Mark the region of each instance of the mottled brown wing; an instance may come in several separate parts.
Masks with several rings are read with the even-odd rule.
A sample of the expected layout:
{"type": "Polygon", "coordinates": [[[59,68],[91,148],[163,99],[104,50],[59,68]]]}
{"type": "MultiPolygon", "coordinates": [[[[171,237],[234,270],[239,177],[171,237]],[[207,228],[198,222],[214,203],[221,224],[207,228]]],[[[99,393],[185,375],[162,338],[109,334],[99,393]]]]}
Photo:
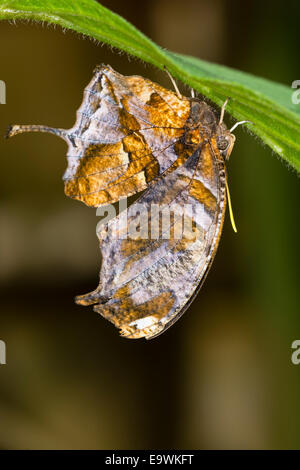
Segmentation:
{"type": "Polygon", "coordinates": [[[171,325],[186,309],[202,283],[209,268],[217,247],[222,227],[226,202],[224,161],[214,152],[212,144],[209,140],[186,160],[183,165],[151,184],[149,188],[128,210],[109,222],[99,233],[101,253],[103,258],[99,286],[93,293],[77,297],[76,302],[83,305],[98,304],[93,308],[120,329],[121,334],[129,338],[152,337],[158,335],[171,325]],[[150,218],[152,207],[166,207],[178,217],[173,217],[171,235],[159,224],[160,238],[146,238],[150,233],[149,222],[153,222],[153,212],[150,218]],[[192,220],[192,231],[185,231],[182,238],[175,234],[175,227],[182,214],[183,207],[186,220],[192,220]],[[133,240],[127,234],[132,234],[132,227],[138,227],[138,233],[133,240]],[[140,219],[143,211],[149,216],[140,219]]]}
{"type": "Polygon", "coordinates": [[[98,66],[92,80],[85,90],[83,102],[78,111],[75,125],[64,137],[69,145],[67,156],[69,164],[64,176],[66,195],[82,201],[90,206],[99,206],[104,204],[113,203],[123,197],[132,195],[145,189],[150,181],[159,176],[176,161],[177,155],[174,146],[184,132],[184,125],[189,115],[190,103],[186,98],[179,99],[175,93],[169,91],[150,81],[138,76],[122,76],[108,66],[98,66]]]}
{"type": "MultiPolygon", "coordinates": [[[[38,125],[13,125],[8,130],[6,136],[10,137],[23,132],[50,132],[65,139],[68,145],[67,159],[68,164],[64,177],[66,195],[79,200],[90,206],[96,207],[116,202],[122,197],[129,196],[146,189],[148,183],[170,168],[178,160],[178,152],[176,148],[186,130],[185,125],[190,114],[190,102],[185,96],[181,99],[174,93],[148,80],[138,76],[124,76],[114,71],[111,67],[103,65],[96,68],[93,78],[85,90],[83,101],[78,111],[75,125],[69,130],[59,129],[38,125]]],[[[183,162],[187,155],[185,153],[179,156],[183,162]]]]}

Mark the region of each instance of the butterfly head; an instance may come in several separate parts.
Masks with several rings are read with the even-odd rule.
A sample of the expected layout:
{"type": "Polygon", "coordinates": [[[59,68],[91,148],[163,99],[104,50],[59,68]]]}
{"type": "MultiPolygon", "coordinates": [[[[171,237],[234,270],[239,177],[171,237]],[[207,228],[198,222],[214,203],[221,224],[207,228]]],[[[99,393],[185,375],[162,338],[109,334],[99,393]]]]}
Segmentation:
{"type": "Polygon", "coordinates": [[[239,126],[246,123],[253,124],[251,121],[245,120],[237,122],[232,126],[230,130],[227,129],[225,125],[221,120],[222,114],[221,115],[220,121],[217,128],[217,145],[220,152],[223,157],[227,160],[229,159],[232,149],[236,139],[235,135],[231,133],[239,126]]]}
{"type": "Polygon", "coordinates": [[[217,126],[217,134],[216,141],[218,149],[222,157],[226,160],[228,160],[232,151],[236,138],[226,127],[224,123],[222,123],[217,126]]]}
{"type": "Polygon", "coordinates": [[[237,122],[232,126],[230,130],[227,129],[223,121],[226,107],[228,102],[230,98],[227,98],[223,104],[220,115],[217,131],[218,136],[217,139],[217,145],[220,152],[223,157],[227,160],[229,159],[232,149],[236,139],[234,134],[231,133],[240,125],[247,123],[253,124],[251,121],[245,120],[237,122]]]}
{"type": "Polygon", "coordinates": [[[231,132],[231,130],[228,130],[224,122],[224,117],[225,111],[229,98],[227,98],[223,104],[220,115],[219,121],[217,127],[217,137],[216,139],[218,150],[225,160],[228,160],[232,151],[235,141],[235,136],[231,132]]]}

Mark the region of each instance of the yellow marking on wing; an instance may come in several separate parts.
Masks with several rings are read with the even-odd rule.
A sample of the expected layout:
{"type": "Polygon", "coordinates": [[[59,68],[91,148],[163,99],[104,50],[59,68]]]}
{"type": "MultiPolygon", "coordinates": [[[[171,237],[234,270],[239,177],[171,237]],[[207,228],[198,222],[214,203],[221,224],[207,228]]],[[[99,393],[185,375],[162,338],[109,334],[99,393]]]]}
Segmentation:
{"type": "Polygon", "coordinates": [[[122,197],[128,196],[144,190],[147,186],[147,182],[156,177],[159,171],[159,166],[156,159],[152,156],[151,151],[140,135],[132,134],[125,137],[121,143],[110,145],[93,145],[88,148],[86,154],[86,158],[82,158],[76,172],[76,177],[65,182],[65,191],[66,195],[84,202],[89,205],[97,205],[114,202],[118,200],[122,197]]]}
{"type": "MultiPolygon", "coordinates": [[[[140,260],[152,253],[167,241],[160,238],[161,239],[137,240],[123,240],[122,254],[124,254],[124,257],[128,257],[127,261],[123,268],[122,277],[126,278],[132,266],[140,260]],[[123,243],[126,242],[126,245],[123,243]]],[[[151,260],[149,265],[150,267],[151,260]]]]}
{"type": "Polygon", "coordinates": [[[150,241],[143,239],[132,240],[130,239],[123,239],[121,247],[122,253],[124,257],[127,257],[138,254],[139,250],[145,249],[150,241]]]}
{"type": "Polygon", "coordinates": [[[189,107],[185,106],[183,116],[178,116],[178,104],[174,105],[174,109],[165,101],[164,101],[160,95],[154,92],[147,103],[148,107],[147,106],[149,120],[154,127],[153,130],[154,134],[159,134],[163,133],[164,137],[172,138],[181,135],[183,132],[183,127],[185,122],[188,117],[189,107]]]}
{"type": "Polygon", "coordinates": [[[211,149],[207,146],[206,145],[201,154],[201,157],[200,172],[204,179],[208,180],[212,184],[215,180],[215,176],[214,161],[213,163],[214,156],[210,150],[211,149]]]}
{"type": "Polygon", "coordinates": [[[190,190],[190,195],[196,199],[198,201],[205,205],[205,206],[208,210],[215,211],[216,209],[217,204],[216,197],[212,194],[210,190],[206,188],[204,184],[198,180],[194,179],[193,179],[190,190]]]}
{"type": "Polygon", "coordinates": [[[139,305],[136,305],[131,298],[126,286],[119,289],[112,298],[112,300],[116,298],[119,302],[100,305],[95,308],[101,315],[111,322],[117,327],[121,329],[123,335],[133,337],[138,337],[145,336],[145,332],[144,329],[139,329],[135,326],[130,326],[129,324],[138,320],[151,316],[158,322],[169,313],[172,308],[174,303],[174,299],[171,292],[164,292],[139,305]],[[138,336],[131,336],[136,334],[138,336]]]}
{"type": "Polygon", "coordinates": [[[135,76],[129,77],[122,77],[126,83],[127,86],[133,94],[146,104],[146,110],[148,110],[148,106],[150,102],[153,107],[158,109],[162,104],[166,105],[166,110],[167,114],[173,117],[175,113],[178,119],[181,119],[180,127],[183,127],[183,122],[188,118],[190,110],[190,104],[189,100],[185,98],[181,99],[172,91],[168,90],[157,84],[141,77],[135,76]],[[157,96],[161,99],[156,98],[157,96]]]}

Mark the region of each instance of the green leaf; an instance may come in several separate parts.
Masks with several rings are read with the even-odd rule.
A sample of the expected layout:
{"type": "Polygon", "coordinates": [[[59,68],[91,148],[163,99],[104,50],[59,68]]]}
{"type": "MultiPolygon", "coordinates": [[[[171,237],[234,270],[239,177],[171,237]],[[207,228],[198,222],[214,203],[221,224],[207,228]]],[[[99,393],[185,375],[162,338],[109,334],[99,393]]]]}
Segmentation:
{"type": "Polygon", "coordinates": [[[0,19],[5,20],[27,19],[57,24],[65,28],[73,30],[113,46],[154,65],[162,70],[165,65],[172,75],[209,98],[218,105],[222,105],[227,97],[231,98],[227,110],[233,117],[239,120],[250,120],[254,124],[245,124],[251,131],[259,137],[296,170],[300,172],[300,107],[292,103],[292,88],[236,70],[190,57],[170,52],[158,46],[124,19],[93,0],[3,0],[0,9],[0,19]]]}

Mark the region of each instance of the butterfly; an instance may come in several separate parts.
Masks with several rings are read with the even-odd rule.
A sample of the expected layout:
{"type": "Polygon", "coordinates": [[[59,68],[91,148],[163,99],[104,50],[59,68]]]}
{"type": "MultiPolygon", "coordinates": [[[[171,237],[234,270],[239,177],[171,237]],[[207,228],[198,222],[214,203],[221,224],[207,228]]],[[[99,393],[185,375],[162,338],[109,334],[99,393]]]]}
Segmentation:
{"type": "Polygon", "coordinates": [[[68,164],[63,178],[65,194],[92,207],[106,206],[143,191],[142,195],[126,210],[100,227],[98,231],[102,261],[99,286],[93,292],[76,297],[76,303],[83,305],[94,305],[94,310],[118,327],[122,336],[129,338],[153,338],[166,330],[185,312],[199,291],[212,264],[219,242],[223,225],[228,191],[225,163],[234,147],[235,137],[232,133],[238,122],[229,131],[223,121],[226,102],[219,117],[213,108],[199,98],[182,96],[174,82],[175,92],[170,91],[155,83],[139,76],[123,76],[106,65],[96,67],[91,81],[84,91],[84,96],[74,126],[68,130],[36,125],[23,126],[15,125],[9,128],[7,137],[28,131],[49,132],[63,138],[68,144],[67,160],[68,164]],[[168,212],[169,224],[164,225],[159,213],[149,235],[154,209],[163,207],[168,212]],[[175,234],[176,220],[182,220],[183,214],[189,228],[180,236],[175,234]]]}

